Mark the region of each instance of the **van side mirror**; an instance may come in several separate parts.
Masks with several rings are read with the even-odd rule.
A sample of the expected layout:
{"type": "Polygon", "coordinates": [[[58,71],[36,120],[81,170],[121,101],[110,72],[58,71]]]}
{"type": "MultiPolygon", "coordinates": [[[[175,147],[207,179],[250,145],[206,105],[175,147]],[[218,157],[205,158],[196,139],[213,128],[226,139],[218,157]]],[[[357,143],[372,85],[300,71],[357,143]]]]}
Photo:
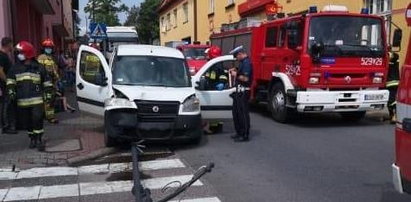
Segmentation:
{"type": "Polygon", "coordinates": [[[98,72],[97,74],[96,72],[95,79],[95,84],[100,85],[98,86],[102,86],[104,87],[108,85],[107,81],[108,79],[105,75],[105,73],[103,72],[98,72]]]}
{"type": "Polygon", "coordinates": [[[393,36],[392,47],[397,48],[401,49],[399,48],[401,48],[402,34],[402,30],[400,29],[395,29],[394,32],[393,36]]]}
{"type": "Polygon", "coordinates": [[[202,76],[198,82],[196,82],[197,86],[195,88],[198,90],[206,90],[207,83],[207,79],[206,78],[202,76]]]}

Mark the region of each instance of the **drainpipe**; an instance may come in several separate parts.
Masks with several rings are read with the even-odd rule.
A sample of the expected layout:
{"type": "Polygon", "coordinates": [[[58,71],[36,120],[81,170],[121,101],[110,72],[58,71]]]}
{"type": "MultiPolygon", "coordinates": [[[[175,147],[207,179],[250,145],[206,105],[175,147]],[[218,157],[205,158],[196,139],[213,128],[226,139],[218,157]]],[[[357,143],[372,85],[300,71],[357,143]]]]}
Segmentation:
{"type": "Polygon", "coordinates": [[[197,0],[193,0],[194,2],[194,38],[193,42],[194,42],[198,40],[197,36],[198,38],[198,24],[197,20],[198,20],[197,14],[198,16],[197,11],[197,0]]]}

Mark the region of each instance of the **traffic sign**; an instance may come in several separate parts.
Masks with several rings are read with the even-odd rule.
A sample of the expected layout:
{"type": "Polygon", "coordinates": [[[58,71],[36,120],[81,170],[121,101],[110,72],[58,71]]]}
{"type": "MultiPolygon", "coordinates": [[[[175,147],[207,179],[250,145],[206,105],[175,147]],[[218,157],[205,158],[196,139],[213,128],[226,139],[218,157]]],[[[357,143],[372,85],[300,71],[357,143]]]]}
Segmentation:
{"type": "Polygon", "coordinates": [[[100,23],[91,23],[89,29],[90,27],[90,38],[97,39],[107,38],[107,32],[106,34],[107,27],[106,29],[106,24],[100,23]]]}

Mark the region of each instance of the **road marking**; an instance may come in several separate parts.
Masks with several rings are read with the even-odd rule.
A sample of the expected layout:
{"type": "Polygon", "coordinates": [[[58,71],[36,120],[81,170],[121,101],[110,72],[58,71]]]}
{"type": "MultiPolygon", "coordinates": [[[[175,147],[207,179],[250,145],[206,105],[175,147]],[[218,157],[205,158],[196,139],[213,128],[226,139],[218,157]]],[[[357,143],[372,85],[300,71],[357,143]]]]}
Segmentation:
{"type": "Polygon", "coordinates": [[[26,170],[25,170],[18,172],[16,179],[32,178],[47,177],[66,176],[74,175],[78,175],[78,172],[77,168],[65,167],[45,167],[41,168],[33,168],[26,170]]]}
{"type": "Polygon", "coordinates": [[[41,186],[34,186],[32,187],[18,187],[10,188],[7,193],[5,198],[4,201],[13,201],[32,200],[37,200],[39,196],[39,191],[40,193],[41,186]]]}
{"type": "MultiPolygon", "coordinates": [[[[0,172],[0,180],[8,180],[21,179],[34,178],[49,177],[68,176],[72,176],[92,174],[115,173],[128,172],[132,171],[132,162],[126,163],[116,163],[96,165],[85,166],[77,167],[48,167],[34,168],[17,172],[8,171],[0,172]]],[[[144,171],[161,170],[166,169],[183,168],[186,166],[178,159],[168,159],[164,160],[158,160],[139,162],[139,170],[144,171]]]]}
{"type": "MultiPolygon", "coordinates": [[[[32,200],[56,198],[65,197],[77,197],[81,195],[88,195],[105,194],[121,192],[131,192],[133,185],[133,181],[114,181],[110,182],[100,182],[84,183],[64,185],[44,186],[22,187],[15,187],[8,189],[0,189],[0,197],[4,198],[4,201],[13,201],[32,200]]],[[[180,175],[182,176],[165,177],[159,178],[155,178],[143,180],[141,182],[144,187],[152,190],[157,189],[161,189],[169,183],[175,181],[180,181],[181,183],[185,183],[189,181],[194,175],[180,175]]],[[[210,199],[202,201],[199,199],[201,201],[192,201],[188,200],[187,202],[215,202],[210,199]]],[[[201,186],[204,184],[200,181],[196,181],[192,186],[201,186]]],[[[169,185],[172,187],[177,187],[180,185],[178,183],[174,183],[169,185]]]]}
{"type": "Polygon", "coordinates": [[[63,185],[47,186],[43,186],[40,191],[39,198],[40,199],[60,198],[61,197],[70,197],[79,196],[79,185],[77,184],[71,184],[69,185],[63,185]]]}
{"type": "Polygon", "coordinates": [[[207,197],[209,198],[205,198],[189,199],[177,201],[170,201],[173,202],[222,202],[216,197],[207,197]]]}
{"type": "MultiPolygon", "coordinates": [[[[177,187],[181,184],[178,183],[176,183],[169,184],[170,182],[181,182],[182,185],[183,184],[189,181],[193,176],[194,175],[184,175],[180,176],[165,177],[159,178],[154,178],[143,180],[142,180],[141,184],[145,187],[149,189],[161,189],[168,184],[170,185],[168,186],[170,187],[177,187]]],[[[192,185],[193,186],[201,186],[204,184],[199,180],[192,185]]]]}

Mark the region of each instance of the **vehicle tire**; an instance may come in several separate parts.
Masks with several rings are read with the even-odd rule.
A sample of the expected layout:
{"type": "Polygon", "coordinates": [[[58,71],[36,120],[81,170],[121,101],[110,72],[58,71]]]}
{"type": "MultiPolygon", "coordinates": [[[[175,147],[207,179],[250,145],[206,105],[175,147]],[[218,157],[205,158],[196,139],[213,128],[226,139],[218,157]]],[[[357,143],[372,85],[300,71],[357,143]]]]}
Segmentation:
{"type": "Polygon", "coordinates": [[[276,82],[273,86],[270,92],[269,97],[269,104],[268,102],[269,111],[271,112],[272,118],[276,121],[281,123],[285,123],[289,121],[293,110],[286,107],[287,100],[287,96],[283,85],[281,82],[276,82]]]}
{"type": "Polygon", "coordinates": [[[353,122],[357,122],[364,118],[366,114],[366,111],[362,111],[358,112],[340,112],[340,116],[341,116],[343,120],[353,122]]]}
{"type": "Polygon", "coordinates": [[[112,136],[116,133],[115,127],[114,129],[112,125],[107,122],[105,122],[104,138],[104,142],[106,147],[113,147],[117,145],[118,144],[117,140],[112,136]]]}

